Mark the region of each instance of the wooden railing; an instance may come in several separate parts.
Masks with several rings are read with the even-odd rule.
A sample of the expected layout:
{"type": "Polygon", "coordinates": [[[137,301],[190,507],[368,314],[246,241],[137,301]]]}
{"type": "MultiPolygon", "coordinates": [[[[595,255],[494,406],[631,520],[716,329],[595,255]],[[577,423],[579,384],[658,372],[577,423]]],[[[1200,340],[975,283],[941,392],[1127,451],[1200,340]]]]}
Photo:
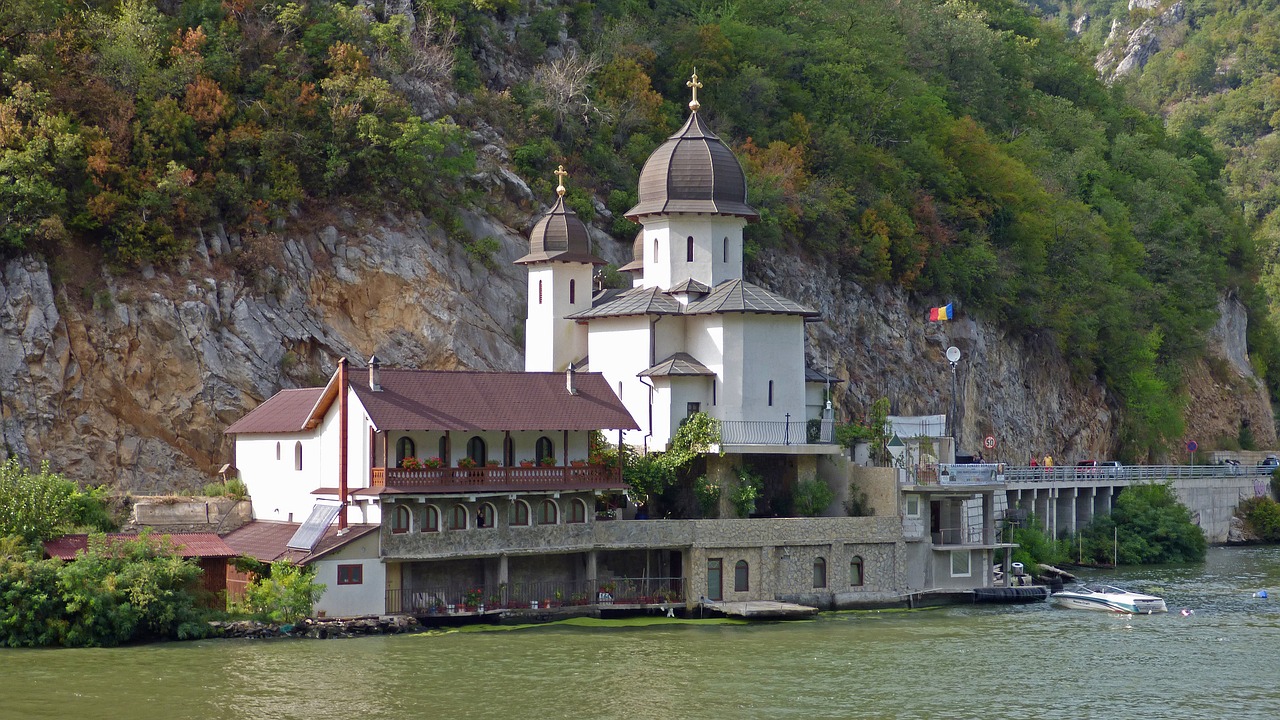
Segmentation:
{"type": "Polygon", "coordinates": [[[425,468],[413,469],[376,467],[372,468],[372,488],[387,487],[401,489],[470,489],[481,490],[588,489],[625,487],[616,471],[603,465],[585,465],[562,467],[513,467],[491,466],[471,468],[425,468]]]}

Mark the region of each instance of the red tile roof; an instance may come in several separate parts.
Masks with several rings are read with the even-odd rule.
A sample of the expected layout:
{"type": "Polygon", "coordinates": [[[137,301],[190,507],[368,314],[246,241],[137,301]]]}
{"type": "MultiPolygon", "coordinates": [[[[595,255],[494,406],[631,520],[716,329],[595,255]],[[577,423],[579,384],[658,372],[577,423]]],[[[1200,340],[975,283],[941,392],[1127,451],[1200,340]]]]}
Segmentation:
{"type": "Polygon", "coordinates": [[[307,564],[352,541],[377,530],[379,525],[351,525],[347,533],[339,536],[336,524],[329,527],[310,553],[291,549],[286,546],[301,524],[297,523],[258,520],[249,523],[225,536],[224,540],[237,554],[253,558],[262,562],[270,562],[280,559],[299,564],[307,564]]]}
{"type": "Polygon", "coordinates": [[[285,389],[270,398],[226,429],[224,433],[295,433],[304,430],[311,411],[324,392],[324,388],[285,389]]]}
{"type": "Polygon", "coordinates": [[[351,372],[351,385],[376,426],[382,430],[561,430],[640,429],[602,375],[598,373],[575,373],[576,396],[566,391],[566,374],[549,372],[489,372],[382,369],[380,378],[381,392],[369,389],[366,371],[351,372]]]}
{"type": "MultiPolygon", "coordinates": [[[[210,533],[188,533],[186,534],[151,534],[147,536],[154,541],[160,542],[167,537],[182,558],[224,558],[235,557],[238,553],[226,544],[218,535],[210,533]]],[[[66,560],[73,560],[88,548],[88,534],[70,534],[43,543],[44,550],[50,557],[66,560]]],[[[123,540],[138,539],[139,535],[120,533],[106,534],[107,543],[111,543],[123,540]]]]}

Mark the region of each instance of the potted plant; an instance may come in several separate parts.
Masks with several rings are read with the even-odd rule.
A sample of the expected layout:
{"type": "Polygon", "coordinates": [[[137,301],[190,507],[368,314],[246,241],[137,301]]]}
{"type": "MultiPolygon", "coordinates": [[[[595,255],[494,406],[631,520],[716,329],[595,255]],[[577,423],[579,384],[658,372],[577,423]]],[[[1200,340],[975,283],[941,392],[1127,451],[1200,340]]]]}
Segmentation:
{"type": "Polygon", "coordinates": [[[496,468],[501,467],[501,463],[496,460],[488,460],[485,465],[489,468],[496,468]]]}
{"type": "Polygon", "coordinates": [[[423,466],[421,461],[416,456],[410,456],[402,459],[401,464],[401,468],[409,470],[415,470],[419,469],[423,466]]]}
{"type": "Polygon", "coordinates": [[[520,467],[525,468],[532,468],[535,466],[535,462],[530,459],[525,459],[520,461],[520,467]]]}
{"type": "Polygon", "coordinates": [[[571,466],[576,467],[585,467],[587,463],[584,459],[575,459],[571,461],[571,466]]]}
{"type": "Polygon", "coordinates": [[[538,462],[543,467],[555,467],[556,462],[554,457],[548,456],[543,458],[538,462]]]}
{"type": "Polygon", "coordinates": [[[439,468],[443,466],[443,462],[441,458],[437,457],[433,457],[422,460],[421,463],[422,467],[427,468],[439,468]]]}
{"type": "Polygon", "coordinates": [[[463,457],[458,461],[457,466],[458,468],[467,469],[473,469],[478,465],[472,458],[468,457],[463,457]]]}
{"type": "Polygon", "coordinates": [[[473,611],[479,607],[483,607],[483,590],[481,587],[465,591],[463,598],[463,604],[469,611],[473,611]]]}

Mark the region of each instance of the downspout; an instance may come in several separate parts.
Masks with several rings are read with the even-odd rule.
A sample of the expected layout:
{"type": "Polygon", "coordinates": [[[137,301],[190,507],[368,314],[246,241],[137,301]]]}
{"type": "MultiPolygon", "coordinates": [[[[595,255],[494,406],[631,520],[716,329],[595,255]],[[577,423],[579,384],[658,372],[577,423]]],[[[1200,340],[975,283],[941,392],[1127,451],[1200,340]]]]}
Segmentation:
{"type": "MultiPolygon", "coordinates": [[[[646,432],[642,440],[642,446],[645,456],[648,452],[648,441],[652,435],[654,395],[655,387],[641,375],[640,381],[649,388],[648,399],[648,418],[646,432]]],[[[656,324],[662,319],[662,315],[657,315],[650,322],[649,344],[650,348],[650,360],[649,367],[653,367],[656,363],[656,324]]]]}
{"type": "Polygon", "coordinates": [[[344,357],[339,360],[338,376],[339,394],[339,481],[338,492],[340,505],[339,522],[339,529],[346,529],[348,522],[348,485],[347,481],[348,465],[348,366],[348,360],[344,357]]]}
{"type": "Polygon", "coordinates": [[[646,377],[640,376],[639,378],[640,382],[649,388],[648,415],[646,434],[643,436],[642,443],[644,454],[647,455],[648,451],[647,447],[649,438],[652,436],[653,412],[653,395],[655,387],[647,381],[646,377]]]}

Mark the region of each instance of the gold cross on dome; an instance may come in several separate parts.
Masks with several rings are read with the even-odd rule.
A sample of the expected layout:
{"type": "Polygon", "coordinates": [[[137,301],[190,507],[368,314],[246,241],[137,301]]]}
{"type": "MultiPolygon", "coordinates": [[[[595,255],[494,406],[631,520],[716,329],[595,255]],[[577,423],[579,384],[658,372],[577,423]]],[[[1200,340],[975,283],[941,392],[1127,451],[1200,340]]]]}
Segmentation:
{"type": "Polygon", "coordinates": [[[564,169],[563,165],[559,165],[557,170],[552,173],[558,177],[558,184],[556,191],[558,196],[563,197],[566,191],[566,189],[563,183],[564,178],[569,176],[569,173],[564,169]]]}
{"type": "Polygon", "coordinates": [[[692,89],[692,99],[688,107],[694,112],[698,111],[700,107],[697,97],[697,93],[698,89],[702,88],[703,84],[699,82],[695,67],[690,81],[686,82],[686,86],[692,89]]]}

